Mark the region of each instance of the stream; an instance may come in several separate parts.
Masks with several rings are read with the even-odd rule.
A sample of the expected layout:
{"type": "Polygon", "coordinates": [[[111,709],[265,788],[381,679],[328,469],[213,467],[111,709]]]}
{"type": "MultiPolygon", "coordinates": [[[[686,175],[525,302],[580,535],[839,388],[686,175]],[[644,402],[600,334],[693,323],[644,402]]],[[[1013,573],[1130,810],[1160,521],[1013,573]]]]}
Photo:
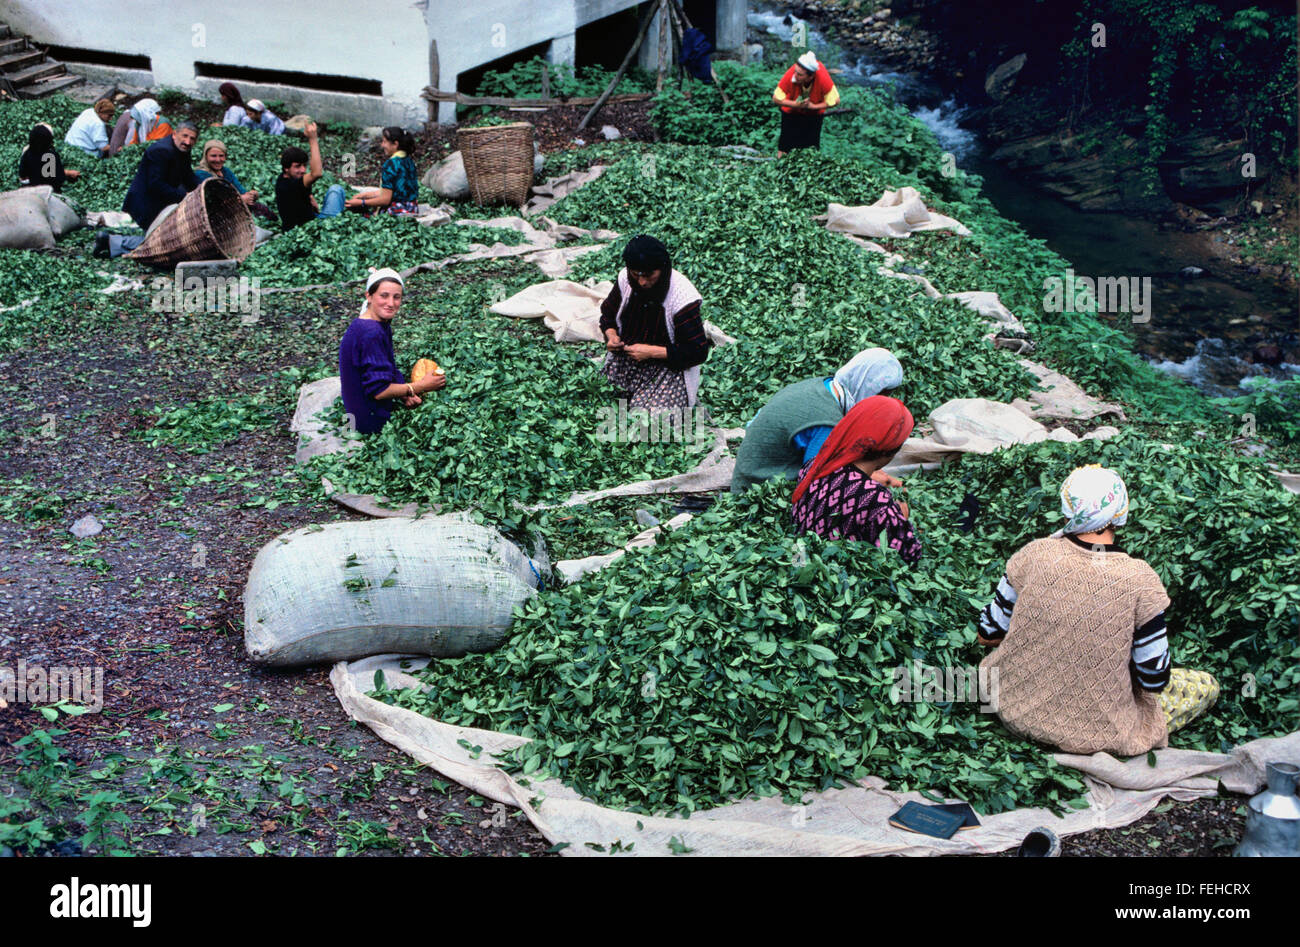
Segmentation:
{"type": "Polygon", "coordinates": [[[1149,321],[1133,324],[1129,315],[1104,316],[1132,337],[1135,350],[1157,368],[1182,379],[1207,396],[1233,395],[1243,379],[1260,374],[1279,379],[1300,377],[1300,310],[1295,294],[1270,279],[1227,274],[1228,265],[1206,254],[1202,236],[1160,228],[1157,221],[1111,213],[1087,213],[1026,184],[1014,173],[988,159],[988,148],[975,132],[961,124],[966,111],[949,91],[921,74],[890,71],[875,64],[861,52],[838,46],[812,25],[779,8],[759,8],[747,15],[751,33],[769,34],[788,44],[802,22],[809,46],[837,65],[832,67],[837,84],[891,88],[895,99],[932,131],[945,151],[952,153],[961,169],[982,177],[984,193],[999,212],[1072,263],[1076,276],[1150,278],[1149,321]],[[1182,275],[1188,266],[1203,271],[1194,277],[1182,275]],[[1278,365],[1261,364],[1280,357],[1278,365]]]}

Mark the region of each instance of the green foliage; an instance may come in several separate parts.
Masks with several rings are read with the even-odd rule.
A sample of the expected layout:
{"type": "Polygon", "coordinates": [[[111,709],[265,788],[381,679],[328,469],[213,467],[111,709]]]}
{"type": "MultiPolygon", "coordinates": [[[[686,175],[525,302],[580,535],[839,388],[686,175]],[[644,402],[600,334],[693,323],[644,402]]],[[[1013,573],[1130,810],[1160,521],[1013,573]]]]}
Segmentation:
{"type": "Polygon", "coordinates": [[[1256,375],[1243,381],[1244,393],[1236,396],[1213,399],[1213,403],[1221,406],[1238,419],[1251,415],[1259,436],[1288,445],[1300,444],[1300,378],[1278,380],[1256,375]]]}
{"type": "Polygon", "coordinates": [[[1041,444],[975,457],[909,483],[913,517],[925,545],[924,559],[913,570],[891,551],[791,534],[788,484],[773,484],[720,502],[680,530],[569,587],[543,593],[520,607],[510,640],[497,652],[429,663],[418,688],[376,691],[378,697],[453,724],[503,730],[534,739],[504,759],[506,767],[532,780],[555,776],[600,803],[642,811],[691,811],[748,795],[782,794],[788,800],[870,774],[885,777],[894,789],[926,789],[969,801],[983,814],[1036,804],[1061,809],[1083,793],[1079,776],[1056,765],[1044,749],[1011,736],[974,703],[907,703],[890,699],[896,668],[916,660],[933,667],[974,666],[986,652],[975,644],[975,620],[1013,550],[1061,525],[1056,490],[1073,466],[1090,461],[1113,465],[1127,479],[1135,505],[1121,539],[1129,552],[1152,563],[1169,588],[1175,663],[1212,672],[1224,686],[1220,701],[1207,716],[1173,737],[1173,745],[1218,750],[1245,739],[1295,730],[1297,670],[1294,628],[1300,616],[1300,501],[1281,490],[1258,461],[1225,458],[1220,446],[1182,436],[1177,447],[1128,434],[1103,443],[1041,444]],[[958,504],[968,490],[979,495],[985,510],[971,535],[956,529],[958,504]],[[1246,672],[1256,680],[1254,692],[1235,687],[1246,672]]]}
{"type": "Polygon", "coordinates": [[[1123,75],[1135,68],[1131,57],[1146,57],[1147,109],[1150,118],[1142,138],[1153,183],[1157,164],[1174,138],[1192,128],[1245,135],[1251,152],[1285,161],[1289,168],[1296,167],[1296,18],[1236,2],[1225,4],[1191,0],[1106,0],[1078,12],[1078,36],[1090,36],[1092,22],[1106,23],[1109,44],[1118,46],[1119,57],[1101,55],[1084,40],[1074,40],[1063,49],[1080,77],[1100,72],[1103,88],[1112,100],[1126,89],[1109,78],[1111,70],[1123,75]]]}
{"type": "Polygon", "coordinates": [[[367,219],[346,215],[310,221],[261,246],[248,258],[241,270],[271,286],[290,286],[339,282],[364,278],[370,267],[388,266],[399,270],[467,251],[472,243],[517,245],[523,237],[514,231],[464,226],[425,227],[408,218],[381,213],[367,219]]]}
{"type": "MultiPolygon", "coordinates": [[[[500,71],[493,70],[485,73],[475,93],[479,96],[493,96],[517,98],[536,98],[542,95],[542,68],[546,66],[551,97],[563,98],[600,96],[615,73],[598,65],[586,66],[576,70],[566,64],[547,63],[539,56],[525,62],[516,63],[508,69],[500,71]]],[[[653,79],[638,69],[631,69],[622,78],[615,93],[623,94],[653,90],[653,79]]]]}
{"type": "Polygon", "coordinates": [[[156,419],[151,427],[142,431],[140,436],[148,439],[151,445],[169,444],[193,453],[207,453],[218,445],[234,439],[246,432],[275,426],[281,421],[281,411],[262,394],[243,394],[230,397],[205,398],[186,402],[170,410],[156,409],[156,419]]]}

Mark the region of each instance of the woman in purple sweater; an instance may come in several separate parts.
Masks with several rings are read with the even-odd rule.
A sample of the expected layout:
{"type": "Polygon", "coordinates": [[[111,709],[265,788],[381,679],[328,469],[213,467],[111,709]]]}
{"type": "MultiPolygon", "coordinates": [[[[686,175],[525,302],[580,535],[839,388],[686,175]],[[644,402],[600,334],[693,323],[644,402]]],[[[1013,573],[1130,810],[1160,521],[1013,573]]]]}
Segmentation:
{"type": "Polygon", "coordinates": [[[375,433],[383,428],[390,416],[393,402],[398,401],[406,407],[418,407],[423,393],[443,388],[447,376],[439,374],[429,375],[417,382],[409,382],[396,365],[392,336],[391,322],[401,305],[404,283],[397,271],[385,268],[372,272],[366,284],[366,302],[343,336],[339,351],[339,371],[345,409],[357,431],[364,434],[375,433]]]}

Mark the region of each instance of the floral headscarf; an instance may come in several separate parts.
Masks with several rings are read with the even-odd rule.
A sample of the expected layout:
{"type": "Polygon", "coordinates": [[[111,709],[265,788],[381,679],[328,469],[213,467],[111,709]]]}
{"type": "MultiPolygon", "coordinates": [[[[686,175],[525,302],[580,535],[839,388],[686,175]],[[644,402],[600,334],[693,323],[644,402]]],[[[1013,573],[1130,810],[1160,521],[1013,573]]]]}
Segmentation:
{"type": "Polygon", "coordinates": [[[1097,464],[1077,468],[1065,479],[1060,491],[1062,512],[1068,521],[1055,535],[1099,532],[1111,525],[1122,526],[1127,522],[1129,502],[1126,486],[1118,474],[1097,464]]]}

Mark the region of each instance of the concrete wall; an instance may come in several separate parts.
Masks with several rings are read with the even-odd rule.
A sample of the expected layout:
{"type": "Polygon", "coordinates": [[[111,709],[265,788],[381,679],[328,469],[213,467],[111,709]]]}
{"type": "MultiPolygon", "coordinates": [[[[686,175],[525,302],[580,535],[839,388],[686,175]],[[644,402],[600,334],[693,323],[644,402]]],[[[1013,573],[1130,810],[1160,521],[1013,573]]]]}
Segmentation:
{"type": "MultiPolygon", "coordinates": [[[[0,18],[38,43],[148,56],[152,63],[152,84],[213,96],[221,78],[195,77],[195,61],[357,78],[382,82],[383,98],[239,81],[244,95],[284,100],[292,112],[305,111],[322,118],[348,119],[363,124],[421,125],[432,111],[419,94],[428,84],[454,91],[458,74],[539,43],[551,41],[551,60],[572,62],[575,29],[639,4],[638,0],[316,0],[310,5],[273,0],[0,0],[0,18]]],[[[743,31],[745,0],[720,1],[719,11],[725,7],[743,31]]],[[[446,103],[438,108],[438,120],[454,121],[454,104],[446,103]]]]}

